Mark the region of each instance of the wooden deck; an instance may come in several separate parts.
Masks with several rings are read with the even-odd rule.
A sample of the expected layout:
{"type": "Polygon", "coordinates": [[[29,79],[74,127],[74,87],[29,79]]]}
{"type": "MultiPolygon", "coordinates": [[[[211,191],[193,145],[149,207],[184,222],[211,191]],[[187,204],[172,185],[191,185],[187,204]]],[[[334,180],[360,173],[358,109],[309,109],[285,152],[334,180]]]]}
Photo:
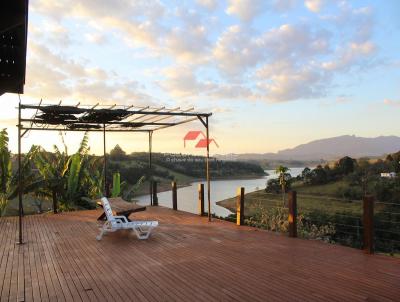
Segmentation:
{"type": "Polygon", "coordinates": [[[24,237],[27,243],[23,245],[17,245],[17,218],[0,218],[0,301],[181,301],[400,301],[400,259],[376,255],[365,255],[359,250],[313,241],[295,239],[269,232],[247,227],[238,227],[231,223],[216,220],[208,224],[206,218],[159,207],[154,207],[133,215],[139,218],[159,219],[160,225],[148,241],[139,241],[133,234],[121,232],[108,234],[99,242],[94,239],[98,231],[97,218],[101,211],[88,211],[29,216],[24,219],[24,237]]]}

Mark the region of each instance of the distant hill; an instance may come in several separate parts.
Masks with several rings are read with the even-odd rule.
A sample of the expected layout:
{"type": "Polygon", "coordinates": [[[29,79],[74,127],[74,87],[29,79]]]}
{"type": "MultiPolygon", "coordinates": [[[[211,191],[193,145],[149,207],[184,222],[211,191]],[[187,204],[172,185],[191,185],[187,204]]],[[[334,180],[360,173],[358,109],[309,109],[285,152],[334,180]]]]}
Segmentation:
{"type": "Polygon", "coordinates": [[[375,157],[396,152],[400,150],[400,137],[394,136],[381,136],[373,138],[358,137],[353,135],[345,135],[336,137],[317,140],[288,149],[282,150],[276,153],[254,154],[256,153],[240,154],[216,155],[216,157],[220,159],[241,160],[252,160],[256,161],[265,160],[294,160],[299,161],[328,160],[336,159],[347,155],[354,158],[365,157],[375,157]]]}

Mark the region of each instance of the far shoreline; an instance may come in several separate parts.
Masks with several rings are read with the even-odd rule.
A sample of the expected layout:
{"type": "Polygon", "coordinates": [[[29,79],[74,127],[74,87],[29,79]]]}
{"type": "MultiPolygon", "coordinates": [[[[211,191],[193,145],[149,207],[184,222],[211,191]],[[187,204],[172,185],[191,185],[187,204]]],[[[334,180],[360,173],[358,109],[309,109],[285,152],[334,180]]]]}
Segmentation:
{"type": "MultiPolygon", "coordinates": [[[[245,175],[241,176],[223,177],[210,177],[210,181],[224,181],[228,180],[247,179],[245,180],[252,179],[261,179],[261,178],[269,176],[269,175],[270,174],[266,173],[262,175],[245,175]]],[[[191,186],[193,183],[198,182],[206,182],[206,178],[194,178],[179,184],[178,182],[177,185],[177,189],[191,186]]],[[[166,183],[157,183],[157,193],[168,192],[166,191],[171,191],[171,187],[170,183],[164,182],[166,183]]],[[[132,201],[135,201],[135,198],[141,197],[150,195],[148,194],[150,193],[146,193],[135,196],[132,201]]]]}

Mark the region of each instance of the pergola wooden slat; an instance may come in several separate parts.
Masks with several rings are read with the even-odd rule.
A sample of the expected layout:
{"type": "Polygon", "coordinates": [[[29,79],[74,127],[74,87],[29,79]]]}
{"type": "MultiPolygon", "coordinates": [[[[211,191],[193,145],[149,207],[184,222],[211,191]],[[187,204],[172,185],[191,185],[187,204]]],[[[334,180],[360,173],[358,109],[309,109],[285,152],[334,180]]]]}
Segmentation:
{"type": "MultiPolygon", "coordinates": [[[[150,201],[152,206],[153,203],[151,191],[152,181],[152,142],[153,132],[159,130],[179,125],[197,120],[200,120],[206,129],[207,142],[209,142],[209,122],[208,120],[212,113],[195,112],[193,108],[184,109],[176,108],[170,109],[163,107],[158,108],[134,106],[126,106],[114,104],[111,106],[103,106],[98,103],[94,105],[82,105],[79,103],[73,106],[59,104],[43,104],[41,100],[39,104],[25,104],[19,103],[18,110],[18,176],[19,218],[19,243],[23,243],[22,232],[22,223],[23,211],[22,198],[23,192],[21,170],[21,141],[23,136],[29,131],[72,131],[95,132],[103,132],[104,179],[104,194],[106,194],[107,186],[106,176],[107,172],[106,139],[106,132],[148,132],[149,156],[150,184],[150,201]]],[[[207,194],[208,200],[208,218],[211,222],[210,183],[209,160],[209,145],[208,143],[206,154],[206,176],[208,188],[207,194]]]]}

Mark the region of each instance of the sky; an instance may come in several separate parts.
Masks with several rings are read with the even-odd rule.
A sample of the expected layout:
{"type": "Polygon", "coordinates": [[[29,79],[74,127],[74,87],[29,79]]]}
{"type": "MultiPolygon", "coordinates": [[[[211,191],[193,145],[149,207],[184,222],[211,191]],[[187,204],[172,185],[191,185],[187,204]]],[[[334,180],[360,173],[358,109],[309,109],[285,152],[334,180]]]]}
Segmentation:
{"type": "MultiPolygon", "coordinates": [[[[58,103],[61,99],[64,104],[101,104],[143,105],[187,108],[194,107],[198,111],[214,113],[210,119],[210,137],[217,141],[219,148],[211,144],[211,154],[275,152],[317,139],[348,134],[367,137],[386,135],[400,135],[398,116],[400,107],[400,1],[270,0],[196,0],[190,1],[134,0],[79,0],[73,1],[30,0],[25,93],[20,96],[23,103],[58,103]]],[[[183,138],[189,130],[203,130],[200,121],[156,132],[153,137],[153,151],[204,154],[204,150],[195,149],[195,141],[183,148],[183,138]]],[[[0,128],[8,128],[12,152],[17,150],[16,132],[18,95],[6,94],[0,97],[0,128]]],[[[125,133],[107,135],[108,151],[117,143],[127,152],[147,150],[147,136],[142,134],[125,133]]],[[[40,144],[48,150],[55,144],[60,145],[61,141],[57,133],[31,132],[23,140],[23,151],[27,151],[32,144],[40,144]]],[[[90,134],[91,151],[98,154],[102,152],[102,137],[98,134],[90,134]]],[[[65,133],[65,139],[71,150],[76,149],[83,134],[65,133]]]]}

